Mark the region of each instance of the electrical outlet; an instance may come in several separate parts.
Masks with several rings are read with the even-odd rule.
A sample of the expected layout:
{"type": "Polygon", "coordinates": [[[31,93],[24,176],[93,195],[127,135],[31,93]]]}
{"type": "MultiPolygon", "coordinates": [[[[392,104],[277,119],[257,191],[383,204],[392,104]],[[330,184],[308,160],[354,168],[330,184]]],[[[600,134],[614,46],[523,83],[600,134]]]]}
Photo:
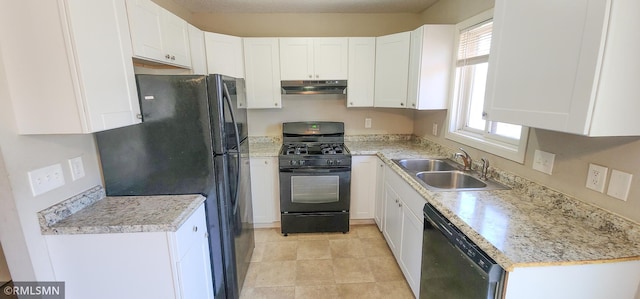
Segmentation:
{"type": "Polygon", "coordinates": [[[81,157],[78,157],[70,159],[69,158],[68,162],[70,169],[72,180],[73,181],[75,181],[85,176],[85,173],[83,165],[82,158],[81,157]]]}
{"type": "Polygon", "coordinates": [[[432,134],[433,136],[437,136],[438,134],[438,125],[437,123],[433,123],[432,130],[432,134]]]}
{"type": "Polygon", "coordinates": [[[588,188],[594,190],[603,194],[608,170],[608,168],[606,167],[593,164],[589,164],[589,168],[587,177],[586,186],[588,188]]]}
{"type": "Polygon", "coordinates": [[[372,124],[372,122],[371,118],[365,118],[365,128],[371,128],[372,124]]]}
{"type": "Polygon", "coordinates": [[[533,163],[532,168],[535,170],[551,175],[554,163],[555,158],[555,154],[542,151],[538,150],[535,150],[533,163]]]}
{"type": "Polygon", "coordinates": [[[33,196],[37,196],[64,185],[65,183],[64,177],[61,164],[53,165],[30,171],[28,174],[30,184],[33,196]]]}
{"type": "Polygon", "coordinates": [[[607,193],[607,195],[617,198],[621,200],[626,201],[627,199],[632,180],[633,175],[631,174],[620,171],[613,169],[612,172],[607,193]]]}

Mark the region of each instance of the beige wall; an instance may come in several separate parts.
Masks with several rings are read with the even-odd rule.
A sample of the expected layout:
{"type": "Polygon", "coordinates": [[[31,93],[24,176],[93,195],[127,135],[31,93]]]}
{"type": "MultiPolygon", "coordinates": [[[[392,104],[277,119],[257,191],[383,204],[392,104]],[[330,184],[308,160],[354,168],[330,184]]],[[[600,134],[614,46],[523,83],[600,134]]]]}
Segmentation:
{"type": "Polygon", "coordinates": [[[435,24],[439,23],[444,24],[455,24],[487,9],[493,8],[495,0],[440,0],[423,12],[422,17],[423,22],[429,24],[435,24]]]}
{"type": "Polygon", "coordinates": [[[343,36],[377,36],[411,30],[422,25],[421,15],[417,14],[346,14],[326,13],[304,14],[225,14],[193,13],[192,24],[202,30],[244,37],[289,37],[293,36],[308,37],[343,36]]]}
{"type": "MultiPolygon", "coordinates": [[[[2,51],[0,46],[0,147],[3,159],[0,159],[0,199],[2,206],[0,210],[0,238],[13,280],[53,280],[53,274],[44,238],[41,234],[36,213],[41,210],[101,183],[101,179],[93,135],[42,135],[20,136],[16,134],[15,121],[12,110],[12,102],[9,96],[7,80],[3,64],[2,51]],[[32,197],[27,175],[28,171],[57,163],[61,163],[66,184],[62,187],[36,197],[32,197]],[[79,156],[83,158],[86,176],[72,183],[67,160],[79,156]]],[[[37,88],[37,81],[47,79],[34,76],[34,88],[37,88]]]]}
{"type": "Polygon", "coordinates": [[[249,110],[249,136],[282,136],[281,126],[282,122],[295,121],[340,121],[345,123],[345,130],[347,135],[388,134],[411,134],[413,130],[413,111],[404,109],[358,108],[347,108],[344,95],[290,95],[283,97],[282,109],[259,109],[249,110]],[[372,118],[372,128],[364,129],[365,118],[372,118]]]}

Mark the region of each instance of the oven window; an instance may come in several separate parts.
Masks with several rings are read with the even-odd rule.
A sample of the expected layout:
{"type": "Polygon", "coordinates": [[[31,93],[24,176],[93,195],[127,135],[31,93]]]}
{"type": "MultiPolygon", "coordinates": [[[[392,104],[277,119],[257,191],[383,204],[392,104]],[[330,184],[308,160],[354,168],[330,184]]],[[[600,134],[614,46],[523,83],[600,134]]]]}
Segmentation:
{"type": "Polygon", "coordinates": [[[291,200],[295,203],[308,203],[312,204],[317,203],[324,203],[339,202],[339,176],[291,176],[291,200]]]}

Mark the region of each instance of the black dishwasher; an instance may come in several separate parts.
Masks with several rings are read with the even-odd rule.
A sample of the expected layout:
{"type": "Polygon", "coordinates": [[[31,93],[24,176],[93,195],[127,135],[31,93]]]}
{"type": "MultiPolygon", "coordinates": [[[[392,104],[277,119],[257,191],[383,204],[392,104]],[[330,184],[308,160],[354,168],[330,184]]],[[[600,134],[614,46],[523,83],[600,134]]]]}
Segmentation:
{"type": "Polygon", "coordinates": [[[420,292],[420,299],[493,299],[502,298],[502,291],[505,272],[495,261],[490,258],[431,205],[427,203],[424,207],[424,224],[422,262],[420,292]]]}

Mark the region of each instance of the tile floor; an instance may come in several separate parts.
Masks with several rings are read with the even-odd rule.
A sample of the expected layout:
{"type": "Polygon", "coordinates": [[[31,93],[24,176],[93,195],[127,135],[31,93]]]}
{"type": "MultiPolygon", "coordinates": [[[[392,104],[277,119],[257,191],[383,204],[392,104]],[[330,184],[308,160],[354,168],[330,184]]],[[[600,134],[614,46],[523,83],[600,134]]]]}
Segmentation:
{"type": "Polygon", "coordinates": [[[291,298],[406,298],[414,298],[412,293],[387,244],[376,225],[352,225],[349,233],[324,233],[290,234],[286,237],[281,236],[279,228],[259,229],[255,231],[256,246],[240,298],[276,298],[280,299],[291,298]]]}

